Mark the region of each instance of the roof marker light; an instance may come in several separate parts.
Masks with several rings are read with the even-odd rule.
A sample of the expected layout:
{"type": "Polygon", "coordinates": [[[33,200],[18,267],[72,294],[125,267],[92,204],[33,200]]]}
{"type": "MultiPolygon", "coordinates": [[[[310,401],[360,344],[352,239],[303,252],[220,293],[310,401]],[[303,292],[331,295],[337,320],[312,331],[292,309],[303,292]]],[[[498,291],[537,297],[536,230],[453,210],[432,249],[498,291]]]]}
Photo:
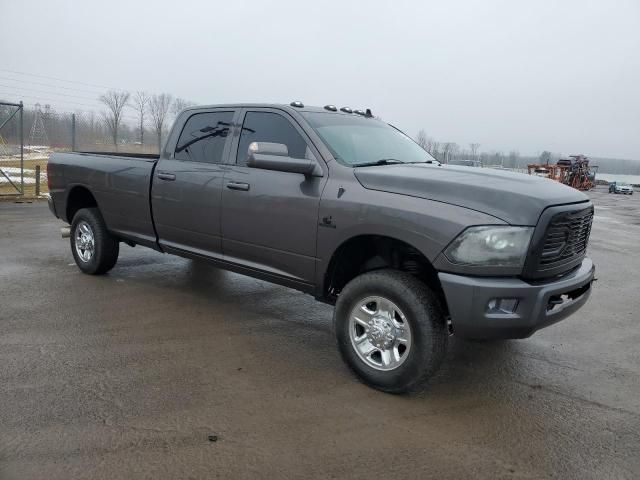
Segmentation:
{"type": "Polygon", "coordinates": [[[366,113],[361,110],[357,109],[353,111],[353,113],[364,116],[365,114],[366,113]]]}
{"type": "Polygon", "coordinates": [[[353,113],[353,110],[351,108],[347,107],[343,107],[339,109],[341,110],[340,111],[344,112],[345,113],[353,113]]]}
{"type": "Polygon", "coordinates": [[[329,111],[335,112],[337,111],[337,107],[334,105],[328,104],[330,105],[325,105],[324,108],[325,109],[329,111]]]}
{"type": "Polygon", "coordinates": [[[299,108],[303,108],[304,106],[304,104],[300,101],[294,101],[290,103],[291,106],[299,108]]]}

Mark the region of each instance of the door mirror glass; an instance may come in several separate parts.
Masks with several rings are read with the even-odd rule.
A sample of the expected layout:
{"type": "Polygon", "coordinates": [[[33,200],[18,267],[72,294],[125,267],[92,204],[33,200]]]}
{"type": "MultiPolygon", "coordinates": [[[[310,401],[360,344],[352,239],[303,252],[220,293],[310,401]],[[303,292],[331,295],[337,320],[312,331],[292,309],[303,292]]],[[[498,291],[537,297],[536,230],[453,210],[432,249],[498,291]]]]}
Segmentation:
{"type": "Polygon", "coordinates": [[[268,142],[251,142],[248,148],[248,154],[249,158],[252,154],[258,154],[279,156],[288,157],[289,155],[288,148],[285,144],[268,142]]]}

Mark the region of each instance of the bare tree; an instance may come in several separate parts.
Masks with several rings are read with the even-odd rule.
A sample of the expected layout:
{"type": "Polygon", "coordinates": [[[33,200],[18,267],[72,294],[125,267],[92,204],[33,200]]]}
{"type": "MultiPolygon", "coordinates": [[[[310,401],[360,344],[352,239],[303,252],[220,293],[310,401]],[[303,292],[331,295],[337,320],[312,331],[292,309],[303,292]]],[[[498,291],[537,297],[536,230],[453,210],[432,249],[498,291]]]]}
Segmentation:
{"type": "Polygon", "coordinates": [[[443,144],[442,152],[444,161],[444,163],[448,163],[450,159],[451,156],[456,153],[458,149],[458,145],[454,142],[447,142],[443,144]]]}
{"type": "Polygon", "coordinates": [[[436,141],[433,141],[431,146],[431,150],[429,152],[432,156],[439,160],[441,160],[440,153],[440,143],[436,141]]]}
{"type": "Polygon", "coordinates": [[[97,143],[99,138],[102,134],[101,130],[102,130],[99,120],[100,119],[96,119],[96,113],[93,111],[89,111],[86,118],[86,123],[88,130],[88,138],[91,143],[97,143]]]}
{"type": "Polygon", "coordinates": [[[159,153],[162,147],[162,138],[166,117],[172,103],[172,96],[169,94],[163,94],[157,95],[153,95],[150,100],[149,105],[149,109],[152,119],[154,130],[157,136],[158,146],[159,153]]]}
{"type": "Polygon", "coordinates": [[[427,137],[427,142],[425,148],[425,149],[428,153],[432,154],[433,147],[434,141],[429,137],[427,137]]]}
{"type": "Polygon", "coordinates": [[[122,112],[124,108],[128,103],[130,96],[129,92],[109,90],[105,95],[100,96],[99,100],[107,106],[108,110],[107,112],[103,112],[104,120],[113,140],[114,145],[117,145],[118,133],[122,118],[122,112]]]}
{"type": "Polygon", "coordinates": [[[513,168],[517,168],[518,166],[519,156],[519,152],[515,150],[511,150],[508,155],[508,159],[509,167],[513,168]]]}
{"type": "Polygon", "coordinates": [[[543,151],[540,155],[539,157],[540,163],[547,164],[547,166],[550,162],[552,158],[552,156],[551,152],[547,151],[543,151]]]}
{"type": "Polygon", "coordinates": [[[144,145],[144,137],[145,115],[148,109],[150,100],[150,96],[146,92],[142,91],[137,91],[133,98],[134,107],[137,112],[138,118],[139,119],[140,141],[141,145],[144,145]]]}
{"type": "Polygon", "coordinates": [[[459,158],[460,147],[459,146],[456,142],[451,142],[449,153],[450,157],[450,159],[455,159],[459,158]]]}
{"type": "Polygon", "coordinates": [[[172,106],[171,107],[171,112],[173,115],[177,115],[183,110],[191,106],[196,105],[192,102],[181,98],[176,98],[173,102],[172,106]]]}
{"type": "Polygon", "coordinates": [[[472,158],[474,161],[477,157],[478,152],[480,145],[479,143],[471,143],[469,144],[471,151],[472,158]]]}
{"type": "Polygon", "coordinates": [[[502,152],[498,151],[494,151],[489,154],[489,160],[491,164],[491,165],[496,166],[504,167],[504,155],[502,152]]]}
{"type": "Polygon", "coordinates": [[[416,143],[422,147],[423,149],[427,150],[428,138],[424,129],[420,129],[417,135],[416,139],[416,143]]]}
{"type": "Polygon", "coordinates": [[[446,142],[442,144],[442,160],[444,163],[448,163],[448,158],[450,147],[450,142],[446,142]]]}

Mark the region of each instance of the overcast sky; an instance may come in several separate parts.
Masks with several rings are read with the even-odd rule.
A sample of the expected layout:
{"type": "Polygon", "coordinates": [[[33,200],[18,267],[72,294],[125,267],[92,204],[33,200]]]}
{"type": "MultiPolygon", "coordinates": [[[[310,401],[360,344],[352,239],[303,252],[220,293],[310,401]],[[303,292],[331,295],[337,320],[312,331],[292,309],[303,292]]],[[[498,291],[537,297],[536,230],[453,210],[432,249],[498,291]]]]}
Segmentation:
{"type": "Polygon", "coordinates": [[[0,0],[0,96],[11,94],[32,104],[39,95],[60,110],[87,109],[101,85],[155,93],[166,92],[203,104],[246,101],[287,102],[298,98],[307,104],[365,107],[414,136],[421,127],[439,142],[454,141],[464,147],[470,142],[480,142],[482,150],[518,150],[522,154],[536,154],[543,150],[565,153],[640,159],[640,0],[587,0],[373,1],[201,1],[109,1],[0,0]],[[87,86],[11,72],[7,70],[84,82],[87,86]]]}

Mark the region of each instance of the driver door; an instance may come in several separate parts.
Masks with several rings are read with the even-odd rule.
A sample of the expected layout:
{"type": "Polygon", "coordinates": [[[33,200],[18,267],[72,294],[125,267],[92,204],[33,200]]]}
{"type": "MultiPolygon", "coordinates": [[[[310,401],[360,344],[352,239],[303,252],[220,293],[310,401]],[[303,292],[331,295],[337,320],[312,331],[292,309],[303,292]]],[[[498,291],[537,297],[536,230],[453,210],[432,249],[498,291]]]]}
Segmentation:
{"type": "Polygon", "coordinates": [[[246,166],[250,142],[267,142],[284,144],[288,147],[289,156],[297,158],[311,158],[324,167],[319,155],[295,120],[285,113],[276,109],[247,109],[241,113],[239,134],[234,135],[231,158],[235,158],[235,163],[231,164],[225,174],[222,196],[222,246],[225,260],[297,282],[313,284],[315,275],[317,227],[320,197],[327,178],[326,171],[322,177],[306,176],[302,174],[259,169],[246,166]]]}

